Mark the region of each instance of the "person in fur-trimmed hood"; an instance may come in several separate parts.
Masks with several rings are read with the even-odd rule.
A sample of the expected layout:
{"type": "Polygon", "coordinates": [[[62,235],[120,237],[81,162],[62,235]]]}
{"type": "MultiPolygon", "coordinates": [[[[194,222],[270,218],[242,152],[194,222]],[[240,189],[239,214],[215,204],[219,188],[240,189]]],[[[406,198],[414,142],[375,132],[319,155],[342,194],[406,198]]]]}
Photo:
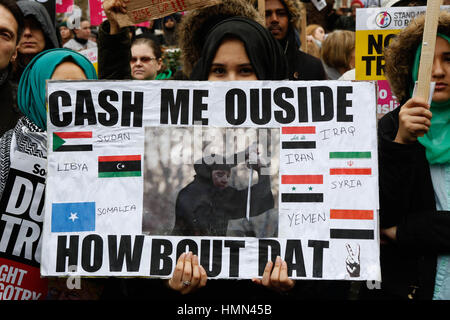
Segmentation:
{"type": "Polygon", "coordinates": [[[401,102],[401,106],[382,117],[378,124],[379,150],[380,223],[381,233],[380,259],[382,276],[381,289],[365,292],[368,298],[395,299],[450,299],[450,120],[450,13],[445,11],[440,13],[430,81],[436,84],[430,104],[424,99],[413,95],[414,86],[417,81],[425,19],[423,15],[413,21],[393,39],[385,51],[385,73],[393,92],[401,102]]]}
{"type": "Polygon", "coordinates": [[[288,60],[289,80],[327,80],[326,74],[320,59],[301,51],[300,48],[299,31],[301,28],[301,9],[299,0],[265,0],[265,24],[268,29],[281,45],[288,60]]]}
{"type": "Polygon", "coordinates": [[[264,26],[264,21],[261,16],[251,3],[252,0],[227,0],[217,5],[209,7],[206,9],[198,9],[189,11],[183,18],[177,27],[179,46],[182,51],[182,56],[183,72],[186,77],[190,77],[193,67],[200,58],[206,36],[213,26],[219,22],[228,18],[236,16],[246,17],[256,21],[264,26]]]}

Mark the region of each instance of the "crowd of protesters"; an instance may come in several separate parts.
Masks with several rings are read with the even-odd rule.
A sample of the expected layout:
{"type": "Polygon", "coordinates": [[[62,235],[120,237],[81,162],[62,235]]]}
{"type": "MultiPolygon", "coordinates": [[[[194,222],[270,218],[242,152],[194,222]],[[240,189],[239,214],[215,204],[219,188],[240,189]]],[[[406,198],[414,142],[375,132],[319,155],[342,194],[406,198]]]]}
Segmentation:
{"type": "MultiPolygon", "coordinates": [[[[107,18],[100,26],[92,27],[89,20],[82,18],[75,27],[63,19],[54,26],[44,6],[37,2],[25,0],[0,0],[0,100],[1,106],[0,129],[0,200],[8,175],[10,163],[9,155],[12,144],[22,146],[14,140],[26,140],[38,147],[19,151],[43,158],[47,156],[45,81],[49,79],[67,80],[102,79],[230,81],[237,80],[327,80],[354,79],[355,57],[355,20],[357,8],[426,5],[426,1],[387,0],[375,1],[354,0],[342,7],[336,7],[334,0],[326,0],[326,7],[319,11],[309,2],[305,2],[307,22],[306,30],[301,29],[301,2],[297,0],[265,0],[265,16],[259,13],[256,0],[226,0],[215,6],[175,14],[150,22],[147,27],[120,27],[114,13],[127,13],[126,3],[121,0],[103,0],[103,8],[107,18]],[[83,49],[98,49],[98,71],[83,54],[83,49]]],[[[70,295],[80,299],[134,299],[153,298],[156,291],[159,299],[182,298],[188,300],[228,299],[231,291],[234,299],[389,299],[450,299],[450,197],[450,13],[442,12],[439,19],[438,34],[431,80],[437,83],[431,104],[413,97],[412,92],[417,76],[419,50],[424,24],[424,18],[417,19],[399,34],[386,51],[386,75],[394,92],[401,102],[401,106],[388,114],[379,122],[380,210],[382,287],[378,290],[367,290],[364,284],[347,281],[294,281],[288,277],[287,265],[280,257],[267,263],[263,277],[249,280],[209,280],[195,253],[184,253],[178,258],[173,275],[169,280],[109,278],[85,280],[97,289],[96,293],[70,295]]],[[[49,290],[48,299],[69,298],[63,294],[53,294],[58,284],[53,284],[53,291],[49,290]]]]}

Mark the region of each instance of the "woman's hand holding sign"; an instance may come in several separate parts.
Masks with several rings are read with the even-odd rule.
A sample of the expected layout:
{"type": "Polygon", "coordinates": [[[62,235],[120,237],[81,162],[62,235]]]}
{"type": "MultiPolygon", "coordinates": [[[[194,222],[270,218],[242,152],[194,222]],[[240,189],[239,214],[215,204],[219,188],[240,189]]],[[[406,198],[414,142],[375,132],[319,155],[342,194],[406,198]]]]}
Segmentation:
{"type": "Polygon", "coordinates": [[[177,261],[177,262],[172,278],[167,281],[168,286],[172,289],[181,293],[182,294],[186,294],[191,293],[195,291],[200,288],[205,286],[207,281],[207,275],[205,270],[199,263],[198,256],[192,254],[192,252],[181,254],[177,261]]]}
{"type": "Polygon", "coordinates": [[[417,137],[420,137],[427,133],[431,125],[431,120],[432,114],[430,110],[429,111],[430,107],[423,99],[419,98],[413,97],[406,102],[401,108],[399,115],[399,128],[396,136],[394,141],[398,143],[405,144],[414,143],[417,139],[417,137]]]}
{"type": "Polygon", "coordinates": [[[276,291],[283,292],[289,291],[293,288],[295,284],[295,280],[290,279],[288,276],[287,267],[287,263],[278,256],[276,259],[275,264],[271,261],[268,261],[264,270],[262,279],[255,278],[251,280],[257,284],[259,284],[276,291]]]}

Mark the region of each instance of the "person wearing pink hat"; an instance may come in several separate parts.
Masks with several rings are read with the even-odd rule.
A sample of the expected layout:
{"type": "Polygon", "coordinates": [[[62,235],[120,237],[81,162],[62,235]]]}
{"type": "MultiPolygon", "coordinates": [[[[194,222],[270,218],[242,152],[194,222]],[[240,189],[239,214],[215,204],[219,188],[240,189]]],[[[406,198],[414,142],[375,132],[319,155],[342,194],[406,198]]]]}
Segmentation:
{"type": "Polygon", "coordinates": [[[352,2],[351,0],[351,4],[350,6],[352,9],[353,11],[353,8],[364,8],[364,3],[362,1],[358,0],[353,0],[352,2]]]}

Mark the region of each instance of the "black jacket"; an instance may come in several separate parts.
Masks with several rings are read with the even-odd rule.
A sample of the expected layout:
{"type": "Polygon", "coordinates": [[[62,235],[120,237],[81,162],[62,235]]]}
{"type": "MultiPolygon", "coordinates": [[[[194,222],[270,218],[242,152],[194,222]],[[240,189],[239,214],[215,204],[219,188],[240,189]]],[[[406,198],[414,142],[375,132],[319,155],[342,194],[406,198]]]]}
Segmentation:
{"type": "MultiPolygon", "coordinates": [[[[172,235],[209,236],[226,236],[228,224],[229,220],[242,218],[246,217],[246,209],[248,188],[242,190],[238,190],[229,186],[222,190],[214,186],[210,177],[207,178],[197,174],[192,182],[179,192],[176,203],[176,217],[174,229],[172,235]]],[[[274,198],[270,186],[270,177],[266,176],[260,176],[258,183],[251,187],[250,215],[254,216],[274,208],[274,198]]]]}
{"type": "Polygon", "coordinates": [[[119,33],[112,35],[109,34],[110,30],[110,25],[108,19],[99,26],[99,34],[97,43],[98,49],[98,75],[99,79],[122,80],[127,80],[131,79],[131,70],[130,66],[131,54],[131,41],[128,34],[129,30],[128,28],[121,28],[119,33]]]}
{"type": "Polygon", "coordinates": [[[20,111],[17,107],[16,98],[15,93],[9,79],[7,77],[8,72],[6,70],[4,73],[0,72],[0,106],[1,110],[0,125],[0,138],[7,131],[14,128],[17,122],[22,115],[20,111]]]}
{"type": "Polygon", "coordinates": [[[280,43],[285,53],[288,63],[289,80],[301,80],[305,81],[312,80],[328,80],[323,66],[321,60],[313,56],[299,50],[299,47],[295,39],[295,34],[291,26],[287,34],[286,38],[282,41],[280,43]]]}
{"type": "Polygon", "coordinates": [[[409,298],[426,299],[431,299],[433,295],[436,270],[437,254],[442,253],[448,253],[450,249],[450,211],[436,211],[436,206],[433,187],[428,162],[425,155],[425,148],[418,142],[411,144],[400,144],[393,142],[398,131],[399,115],[400,107],[381,118],[378,125],[379,147],[379,176],[380,198],[380,228],[388,228],[397,225],[397,240],[386,245],[381,245],[380,252],[380,259],[382,275],[381,290],[372,290],[368,293],[368,297],[376,297],[384,299],[405,299],[409,298]]]}

